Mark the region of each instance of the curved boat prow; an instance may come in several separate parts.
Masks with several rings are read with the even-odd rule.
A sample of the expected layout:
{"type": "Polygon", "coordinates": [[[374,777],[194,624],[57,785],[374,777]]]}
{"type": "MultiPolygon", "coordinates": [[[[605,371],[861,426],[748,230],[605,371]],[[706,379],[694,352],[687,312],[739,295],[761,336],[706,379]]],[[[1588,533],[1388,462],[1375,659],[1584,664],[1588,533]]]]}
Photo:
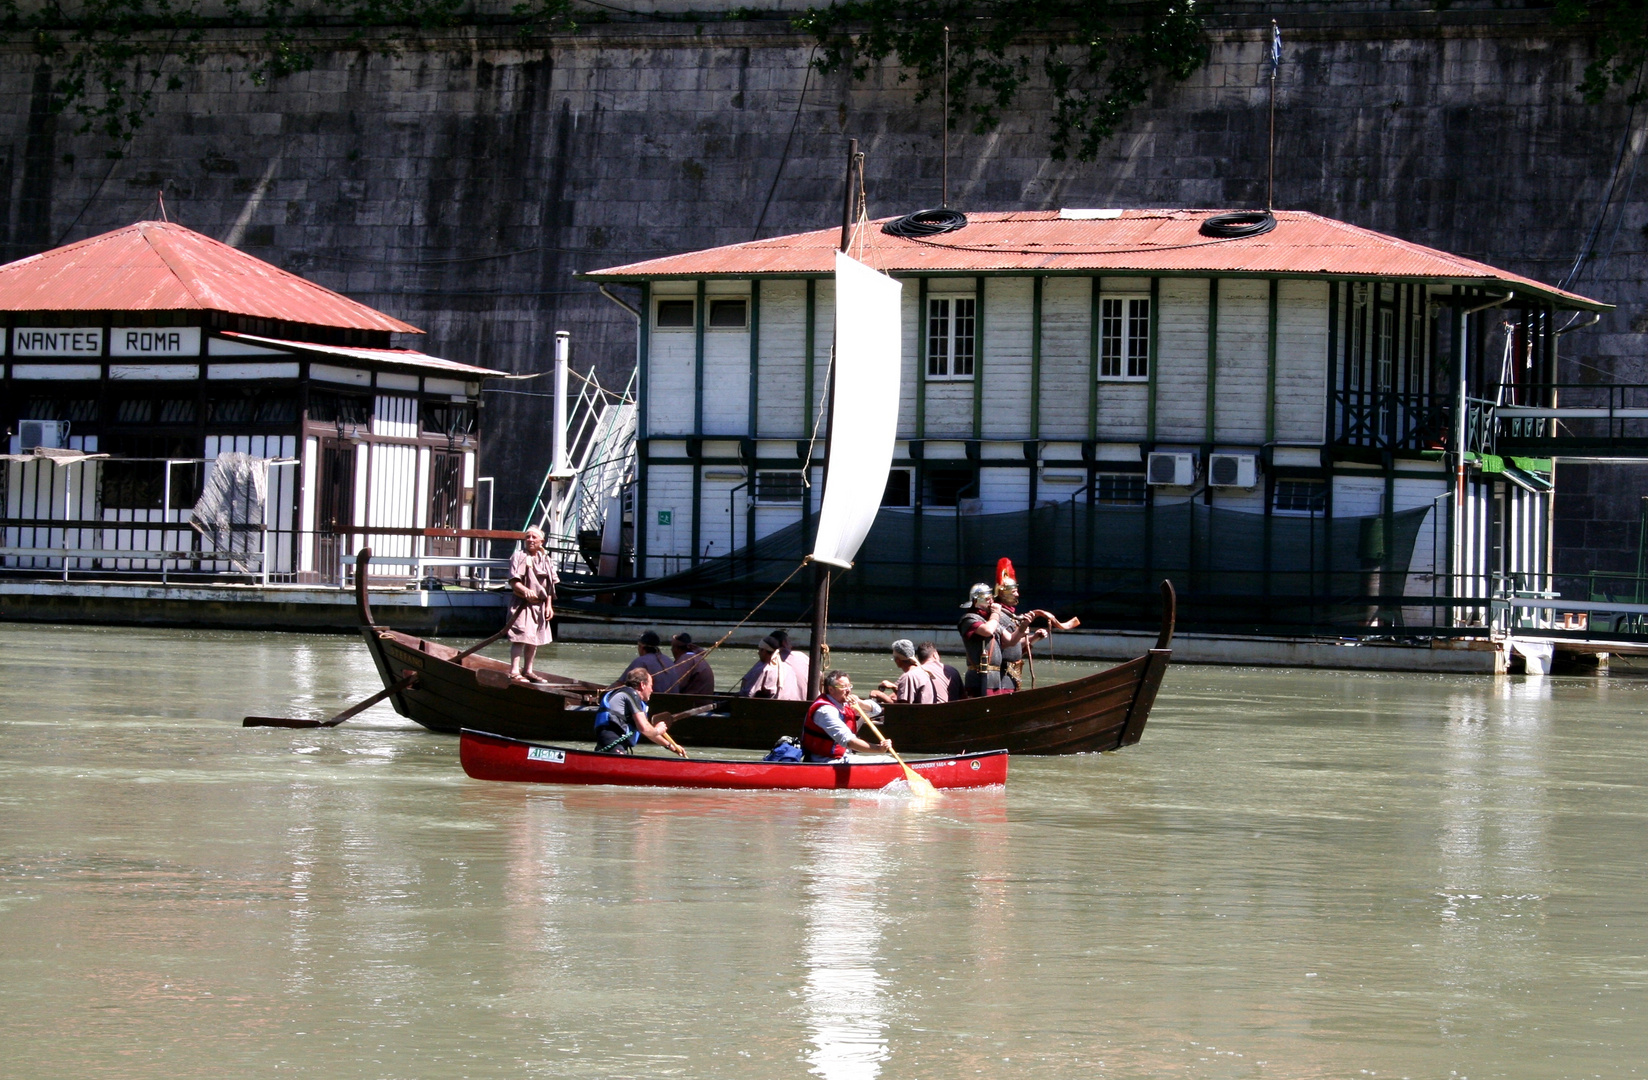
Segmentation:
{"type": "Polygon", "coordinates": [[[363,628],[371,628],[375,626],[371,613],[368,592],[369,566],[372,555],[371,547],[366,547],[359,550],[356,558],[355,589],[358,613],[363,628]]]}
{"type": "Polygon", "coordinates": [[[1154,650],[1166,650],[1170,648],[1176,625],[1176,593],[1170,579],[1163,579],[1160,585],[1162,604],[1161,627],[1157,641],[1154,650]]]}

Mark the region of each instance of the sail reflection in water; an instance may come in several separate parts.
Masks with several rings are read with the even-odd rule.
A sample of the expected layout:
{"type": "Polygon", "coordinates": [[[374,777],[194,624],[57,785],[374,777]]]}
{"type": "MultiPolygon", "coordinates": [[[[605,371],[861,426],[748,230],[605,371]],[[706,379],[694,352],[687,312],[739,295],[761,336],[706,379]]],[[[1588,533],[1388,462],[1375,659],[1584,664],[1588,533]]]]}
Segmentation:
{"type": "Polygon", "coordinates": [[[880,883],[887,860],[882,843],[854,841],[848,858],[841,835],[812,829],[805,840],[809,849],[804,956],[808,968],[803,989],[808,1036],[814,1048],[806,1057],[813,1073],[828,1080],[875,1080],[888,1054],[884,1015],[887,1004],[883,981],[875,966],[879,953],[881,920],[880,883]]]}

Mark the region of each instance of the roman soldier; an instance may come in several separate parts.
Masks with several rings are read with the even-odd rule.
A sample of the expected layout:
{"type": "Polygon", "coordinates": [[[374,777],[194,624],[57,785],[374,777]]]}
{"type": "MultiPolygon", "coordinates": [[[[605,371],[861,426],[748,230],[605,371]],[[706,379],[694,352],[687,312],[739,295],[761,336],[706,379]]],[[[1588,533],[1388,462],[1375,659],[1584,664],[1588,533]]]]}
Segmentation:
{"type": "Polygon", "coordinates": [[[1010,559],[1004,557],[997,561],[997,581],[993,596],[999,613],[997,642],[1000,655],[1000,692],[1009,693],[1022,688],[1025,657],[1030,646],[1048,635],[1046,630],[1032,630],[1030,624],[1035,611],[1018,614],[1019,591],[1015,571],[1010,559]]]}

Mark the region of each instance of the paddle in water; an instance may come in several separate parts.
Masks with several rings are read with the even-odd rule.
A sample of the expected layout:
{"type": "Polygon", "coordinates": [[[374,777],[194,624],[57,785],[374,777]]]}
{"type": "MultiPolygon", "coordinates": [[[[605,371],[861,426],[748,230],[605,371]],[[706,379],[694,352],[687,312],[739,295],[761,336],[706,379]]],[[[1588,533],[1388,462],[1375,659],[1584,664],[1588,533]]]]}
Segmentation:
{"type": "Polygon", "coordinates": [[[246,716],[243,720],[243,727],[263,726],[306,729],[337,726],[393,695],[415,686],[418,678],[413,671],[403,672],[403,677],[377,693],[324,721],[309,719],[254,716],[246,716]]]}
{"type": "MultiPolygon", "coordinates": [[[[913,796],[919,798],[936,798],[938,794],[937,790],[931,782],[914,771],[897,752],[889,747],[889,752],[902,769],[907,783],[913,796]]],[[[869,717],[862,702],[855,697],[850,700],[863,722],[878,741],[883,742],[887,741],[875,724],[869,717]]]]}

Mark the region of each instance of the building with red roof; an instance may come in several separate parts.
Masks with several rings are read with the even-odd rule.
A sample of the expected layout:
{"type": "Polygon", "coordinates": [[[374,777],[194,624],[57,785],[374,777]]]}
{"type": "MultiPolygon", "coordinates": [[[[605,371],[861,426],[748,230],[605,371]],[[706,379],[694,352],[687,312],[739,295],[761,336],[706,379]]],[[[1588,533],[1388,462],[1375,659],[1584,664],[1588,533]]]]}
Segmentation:
{"type": "Polygon", "coordinates": [[[14,569],[244,571],[249,561],[210,559],[210,543],[184,525],[223,453],[245,454],[266,485],[256,519],[234,523],[239,530],[259,529],[258,574],[279,581],[332,581],[372,528],[402,531],[375,544],[381,555],[413,568],[418,555],[459,556],[455,540],[426,542],[415,530],[473,526],[481,382],[502,373],[395,346],[393,335],[421,335],[420,329],[175,223],[146,221],[0,266],[0,316],[6,321],[0,375],[12,459],[3,466],[4,550],[0,565],[14,569]],[[94,454],[71,465],[30,457],[54,449],[94,454]],[[141,556],[184,552],[187,559],[141,556]],[[34,554],[35,549],[91,555],[34,554]]]}
{"type": "MultiPolygon", "coordinates": [[[[903,371],[898,451],[880,516],[837,610],[936,613],[1007,554],[1039,606],[1057,602],[1114,622],[1127,616],[1105,597],[1144,597],[1162,575],[1180,581],[1193,619],[1211,624],[1302,628],[1482,621],[1497,580],[1535,591],[1549,586],[1553,462],[1540,449],[1544,423],[1495,424],[1492,407],[1551,405],[1560,335],[1609,305],[1495,267],[1306,212],[1234,216],[1208,210],[1071,210],[968,214],[958,229],[911,228],[907,219],[864,222],[854,230],[849,253],[903,282],[903,371]]],[[[641,417],[636,542],[643,578],[804,533],[818,506],[834,321],[832,268],[842,231],[829,228],[595,270],[586,279],[640,288],[641,417]]]]}

